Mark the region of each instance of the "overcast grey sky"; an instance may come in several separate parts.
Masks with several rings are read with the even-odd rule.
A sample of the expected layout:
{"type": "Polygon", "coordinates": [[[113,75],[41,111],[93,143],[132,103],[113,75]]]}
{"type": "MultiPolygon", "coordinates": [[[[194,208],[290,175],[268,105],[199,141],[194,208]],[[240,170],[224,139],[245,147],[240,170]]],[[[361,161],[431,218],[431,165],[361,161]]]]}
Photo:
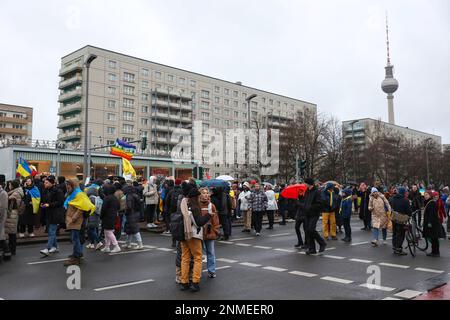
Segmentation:
{"type": "Polygon", "coordinates": [[[241,81],[246,85],[316,103],[320,112],[334,115],[341,120],[368,117],[387,120],[387,100],[380,87],[386,62],[385,27],[385,10],[389,15],[390,27],[391,57],[400,86],[395,96],[396,124],[440,135],[445,143],[450,143],[450,1],[446,0],[285,0],[281,1],[251,0],[208,1],[204,0],[125,1],[87,0],[58,1],[54,0],[28,1],[0,0],[0,102],[34,107],[33,138],[55,139],[57,134],[58,78],[61,57],[88,44],[231,81],[241,81]]]}

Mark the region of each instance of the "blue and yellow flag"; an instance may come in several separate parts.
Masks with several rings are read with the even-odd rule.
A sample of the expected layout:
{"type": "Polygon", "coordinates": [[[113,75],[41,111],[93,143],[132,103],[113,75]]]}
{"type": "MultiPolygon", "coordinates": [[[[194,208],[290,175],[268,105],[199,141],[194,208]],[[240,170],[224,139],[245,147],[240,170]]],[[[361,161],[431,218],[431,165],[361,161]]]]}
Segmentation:
{"type": "Polygon", "coordinates": [[[31,197],[33,210],[33,214],[38,214],[40,205],[41,197],[39,189],[35,186],[34,187],[30,189],[26,189],[26,193],[29,193],[31,197]]]}
{"type": "Polygon", "coordinates": [[[24,160],[21,156],[19,159],[18,166],[16,172],[20,174],[23,177],[27,177],[32,175],[32,171],[26,160],[24,160]]]}
{"type": "Polygon", "coordinates": [[[95,211],[96,207],[95,206],[90,200],[87,196],[86,193],[82,192],[80,188],[76,188],[67,198],[65,201],[64,206],[67,209],[69,205],[71,205],[83,211],[87,211],[91,213],[92,215],[95,211]]]}

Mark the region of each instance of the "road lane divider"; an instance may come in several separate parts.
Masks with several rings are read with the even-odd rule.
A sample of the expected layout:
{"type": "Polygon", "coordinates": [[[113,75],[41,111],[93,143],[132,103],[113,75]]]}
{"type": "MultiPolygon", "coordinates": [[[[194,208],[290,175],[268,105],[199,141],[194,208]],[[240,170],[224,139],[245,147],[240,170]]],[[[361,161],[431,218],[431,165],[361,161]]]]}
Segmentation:
{"type": "Polygon", "coordinates": [[[130,286],[137,285],[141,284],[154,282],[154,280],[152,279],[146,279],[148,280],[144,280],[132,282],[115,285],[99,288],[94,289],[94,291],[99,292],[103,291],[108,290],[125,287],[130,286]]]}

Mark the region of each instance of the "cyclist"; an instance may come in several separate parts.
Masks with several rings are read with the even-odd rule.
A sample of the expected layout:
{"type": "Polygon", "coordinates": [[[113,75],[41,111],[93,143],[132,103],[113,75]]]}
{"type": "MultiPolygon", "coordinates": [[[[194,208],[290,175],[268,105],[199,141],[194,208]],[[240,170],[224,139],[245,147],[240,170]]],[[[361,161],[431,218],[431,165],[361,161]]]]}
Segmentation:
{"type": "MultiPolygon", "coordinates": [[[[393,211],[397,212],[400,214],[411,216],[412,215],[412,211],[411,207],[410,202],[406,197],[407,192],[404,187],[399,187],[396,194],[392,198],[392,207],[393,211]]],[[[393,236],[392,241],[394,254],[399,255],[407,255],[407,253],[403,251],[403,244],[405,237],[405,229],[404,225],[393,221],[393,236]]]]}

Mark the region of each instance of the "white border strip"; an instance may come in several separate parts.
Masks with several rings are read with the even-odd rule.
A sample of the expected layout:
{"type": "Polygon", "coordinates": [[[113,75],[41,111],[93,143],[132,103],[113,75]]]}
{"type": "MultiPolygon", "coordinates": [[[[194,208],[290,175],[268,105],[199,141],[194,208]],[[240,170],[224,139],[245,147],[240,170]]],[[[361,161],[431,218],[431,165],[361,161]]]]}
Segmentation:
{"type": "Polygon", "coordinates": [[[147,279],[149,280],[145,280],[133,282],[116,285],[100,288],[95,289],[93,290],[98,292],[112,289],[124,287],[136,285],[146,283],[154,282],[154,280],[152,279],[147,279]]]}

